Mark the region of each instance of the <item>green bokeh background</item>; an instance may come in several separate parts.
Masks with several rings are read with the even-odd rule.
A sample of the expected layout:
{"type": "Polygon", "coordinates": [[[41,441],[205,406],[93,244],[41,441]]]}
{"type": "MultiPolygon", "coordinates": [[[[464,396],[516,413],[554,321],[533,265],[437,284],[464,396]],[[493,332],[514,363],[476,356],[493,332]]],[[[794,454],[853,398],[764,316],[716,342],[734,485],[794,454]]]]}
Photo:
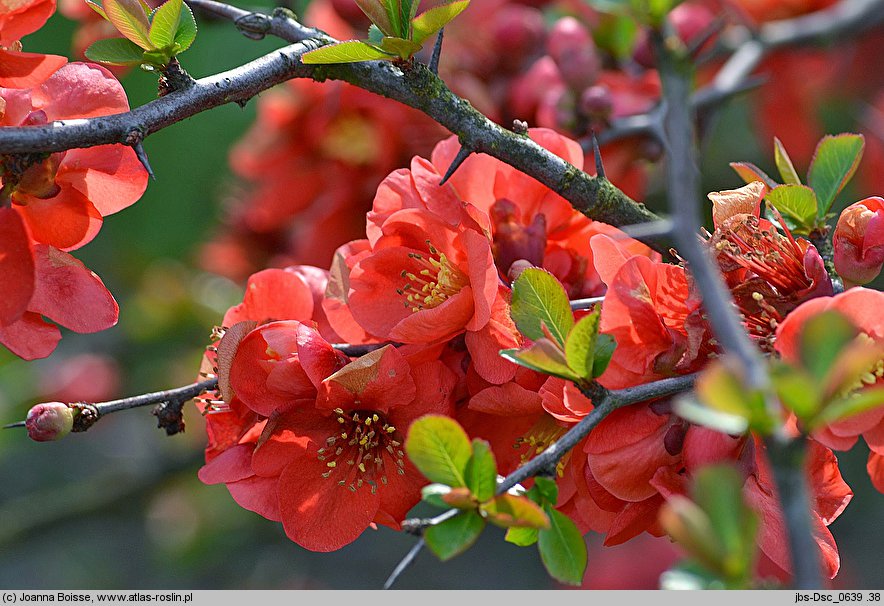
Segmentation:
{"type": "MultiPolygon", "coordinates": [[[[357,542],[336,553],[315,555],[286,540],[281,527],[235,505],[223,486],[205,486],[196,479],[205,438],[200,416],[189,406],[187,433],[167,439],[145,408],[109,416],[87,433],[74,435],[58,443],[39,444],[29,441],[21,431],[0,431],[0,587],[61,589],[196,588],[378,588],[415,539],[384,529],[366,532],[357,542]]],[[[112,329],[92,336],[66,332],[57,352],[48,360],[25,363],[0,350],[0,422],[19,420],[40,397],[40,384],[65,359],[85,351],[111,355],[122,369],[119,397],[191,383],[210,330],[226,308],[241,298],[241,286],[201,272],[195,261],[198,248],[217,225],[223,211],[223,200],[234,183],[227,165],[228,149],[253,121],[257,104],[250,102],[244,109],[232,104],[196,116],[149,137],[144,145],[157,176],[140,202],[107,220],[98,239],[75,254],[102,278],[121,304],[120,323],[112,329]]],[[[534,549],[519,549],[502,541],[502,533],[491,529],[466,555],[441,565],[425,552],[401,579],[401,588],[517,589],[553,587],[534,549]]],[[[849,453],[839,453],[843,474],[856,493],[853,503],[831,527],[841,550],[843,570],[839,586],[869,588],[884,586],[884,561],[880,557],[884,524],[884,497],[873,489],[863,468],[868,450],[861,444],[849,453]]],[[[745,125],[750,119],[749,105],[739,102],[727,110],[707,143],[703,170],[708,191],[738,186],[726,162],[752,159],[766,168],[769,162],[745,125]]],[[[195,78],[233,67],[281,45],[276,41],[253,42],[239,35],[228,23],[201,23],[199,37],[181,61],[195,78]]],[[[24,40],[27,50],[67,55],[75,24],[56,14],[42,30],[24,40]]],[[[591,569],[604,570],[603,562],[619,553],[623,564],[617,578],[642,580],[651,561],[623,558],[624,548],[601,550],[598,537],[591,537],[591,569]]],[[[136,70],[122,79],[133,107],[155,98],[156,77],[136,70]]],[[[827,115],[834,132],[850,127],[836,107],[827,115]]]]}

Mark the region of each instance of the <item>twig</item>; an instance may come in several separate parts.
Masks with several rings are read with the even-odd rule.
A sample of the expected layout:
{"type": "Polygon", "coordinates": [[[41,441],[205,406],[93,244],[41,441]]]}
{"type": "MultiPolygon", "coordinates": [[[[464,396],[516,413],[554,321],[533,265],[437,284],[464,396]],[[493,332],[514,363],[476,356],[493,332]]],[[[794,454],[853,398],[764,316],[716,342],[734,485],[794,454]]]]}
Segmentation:
{"type": "MultiPolygon", "coordinates": [[[[780,405],[772,393],[766,364],[760,352],[755,348],[741,322],[733,302],[712,259],[697,237],[696,230],[701,221],[698,202],[699,180],[693,115],[688,101],[693,68],[689,60],[679,52],[673,36],[667,38],[660,32],[655,32],[654,43],[660,69],[666,112],[664,120],[665,145],[668,161],[669,203],[674,222],[674,236],[703,298],[705,311],[723,349],[734,354],[744,367],[747,389],[760,391],[771,416],[779,417],[780,405]]],[[[773,435],[767,442],[775,480],[778,487],[789,539],[796,588],[812,589],[821,587],[821,573],[810,524],[810,503],[803,463],[803,437],[793,441],[782,435],[773,435]]]]}
{"type": "MultiPolygon", "coordinates": [[[[146,136],[192,115],[226,103],[244,101],[274,85],[291,78],[333,79],[342,80],[371,92],[396,100],[421,111],[458,136],[462,144],[475,152],[491,155],[539,181],[568,200],[576,209],[592,219],[619,226],[650,222],[659,218],[642,204],[633,201],[609,181],[593,177],[525,137],[503,128],[485,117],[468,102],[451,92],[442,80],[421,64],[415,64],[404,70],[389,62],[377,61],[337,65],[305,65],[300,62],[300,55],[320,45],[336,42],[333,38],[299,23],[286,11],[276,9],[266,32],[295,43],[234,70],[199,80],[185,90],[178,90],[129,112],[108,116],[25,127],[8,127],[0,130],[0,154],[40,151],[55,152],[73,148],[123,142],[134,130],[146,136]]],[[[235,22],[256,14],[210,0],[193,0],[192,4],[235,22]]],[[[664,246],[649,240],[648,246],[665,253],[664,246]]]]}
{"type": "MultiPolygon", "coordinates": [[[[696,375],[692,374],[656,381],[646,384],[615,391],[608,390],[595,383],[583,391],[593,401],[594,407],[592,411],[541,453],[524,464],[500,481],[497,486],[496,493],[501,495],[527,479],[554,469],[557,463],[613,411],[632,404],[670,396],[691,389],[696,379],[696,375]]],[[[403,529],[409,528],[409,532],[420,533],[424,528],[438,524],[456,515],[461,510],[451,509],[433,518],[404,520],[403,529]]],[[[424,544],[423,539],[408,552],[383,587],[389,589],[401,573],[422,548],[424,544]]]]}

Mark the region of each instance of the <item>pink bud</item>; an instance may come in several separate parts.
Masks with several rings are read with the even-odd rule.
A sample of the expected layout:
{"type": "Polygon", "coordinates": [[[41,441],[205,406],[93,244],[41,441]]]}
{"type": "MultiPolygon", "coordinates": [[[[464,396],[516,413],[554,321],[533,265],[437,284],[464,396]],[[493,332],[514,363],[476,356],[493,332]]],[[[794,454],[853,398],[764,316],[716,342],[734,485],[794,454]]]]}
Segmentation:
{"type": "MultiPolygon", "coordinates": [[[[669,14],[670,21],[678,37],[685,43],[690,45],[696,42],[699,36],[703,34],[715,19],[714,13],[702,5],[690,4],[681,4],[669,14]]],[[[640,33],[634,48],[633,58],[637,63],[647,68],[656,68],[656,61],[650,40],[650,36],[648,30],[644,30],[640,33]]],[[[706,48],[708,42],[701,48],[706,48]]]]}
{"type": "Polygon", "coordinates": [[[845,286],[860,285],[868,283],[879,274],[884,264],[884,197],[870,197],[846,207],[840,215],[833,237],[834,257],[835,269],[845,282],[845,286]]]}
{"type": "Polygon", "coordinates": [[[496,53],[500,59],[501,67],[510,70],[516,70],[528,60],[533,60],[545,38],[545,25],[543,15],[539,10],[523,6],[514,5],[505,7],[496,13],[492,28],[496,53]]]}
{"type": "Polygon", "coordinates": [[[564,80],[572,90],[579,92],[595,83],[601,69],[601,62],[598,56],[594,42],[585,26],[572,17],[563,17],[553,26],[548,44],[549,55],[554,59],[564,80]]]}
{"type": "Polygon", "coordinates": [[[610,89],[604,85],[594,85],[584,90],[580,97],[580,109],[586,116],[603,121],[607,121],[611,114],[613,107],[613,98],[610,89]]]}
{"type": "Polygon", "coordinates": [[[26,419],[26,427],[30,438],[39,442],[57,440],[62,438],[72,431],[74,417],[72,409],[66,404],[59,402],[49,402],[36,405],[29,410],[26,419]]]}

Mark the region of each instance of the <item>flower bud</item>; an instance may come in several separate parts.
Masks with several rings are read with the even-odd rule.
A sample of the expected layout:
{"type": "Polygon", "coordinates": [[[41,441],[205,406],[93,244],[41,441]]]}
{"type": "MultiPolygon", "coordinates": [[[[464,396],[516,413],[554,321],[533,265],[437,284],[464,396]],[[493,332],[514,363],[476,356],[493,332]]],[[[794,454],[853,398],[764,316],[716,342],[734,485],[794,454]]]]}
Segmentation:
{"type": "Polygon", "coordinates": [[[509,6],[500,10],[496,15],[492,27],[494,42],[501,66],[505,69],[515,71],[527,61],[535,59],[537,52],[541,48],[545,35],[545,25],[543,15],[539,10],[523,6],[509,6]]]}
{"type": "Polygon", "coordinates": [[[613,98],[610,89],[604,84],[592,86],[584,90],[580,97],[580,109],[585,116],[604,122],[608,120],[611,114],[613,107],[613,98]]]}
{"type": "Polygon", "coordinates": [[[548,44],[548,51],[558,67],[563,79],[573,91],[579,92],[595,83],[601,70],[601,63],[593,40],[585,26],[572,17],[563,17],[553,26],[548,44]]]}
{"type": "Polygon", "coordinates": [[[74,416],[73,410],[66,404],[59,402],[49,402],[35,405],[28,412],[25,423],[30,438],[39,442],[57,440],[62,438],[72,431],[74,416]]]}
{"type": "Polygon", "coordinates": [[[884,263],[884,197],[870,197],[849,206],[841,212],[833,237],[834,257],[835,270],[845,280],[845,286],[861,285],[869,282],[879,275],[884,263]]]}

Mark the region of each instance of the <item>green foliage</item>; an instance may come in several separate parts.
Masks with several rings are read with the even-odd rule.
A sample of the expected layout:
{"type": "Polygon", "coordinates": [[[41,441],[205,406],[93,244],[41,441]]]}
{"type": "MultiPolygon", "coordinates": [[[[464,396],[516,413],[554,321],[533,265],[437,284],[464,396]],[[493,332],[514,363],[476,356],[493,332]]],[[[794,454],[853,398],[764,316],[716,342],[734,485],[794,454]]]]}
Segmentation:
{"type": "Polygon", "coordinates": [[[748,183],[757,180],[764,182],[770,190],[766,199],[781,214],[788,228],[799,234],[805,234],[824,228],[835,198],[855,173],[864,151],[864,136],[856,134],[844,133],[836,136],[826,135],[818,144],[807,175],[807,185],[802,185],[800,177],[780,139],[774,139],[774,158],[782,184],[778,183],[752,163],[731,163],[731,167],[748,183]]]}
{"type": "Polygon", "coordinates": [[[602,12],[625,16],[644,24],[656,27],[660,26],[668,13],[684,0],[587,0],[592,7],[602,12]]]}
{"type": "Polygon", "coordinates": [[[454,419],[438,415],[427,415],[414,422],[410,428],[405,443],[405,450],[411,460],[426,477],[435,482],[423,488],[421,497],[428,503],[442,507],[455,507],[463,512],[429,528],[424,535],[429,546],[440,559],[446,560],[462,552],[475,542],[487,522],[509,529],[522,529],[535,532],[549,527],[549,519],[540,506],[526,496],[511,493],[497,494],[498,475],[496,461],[489,444],[485,440],[475,439],[470,443],[466,433],[454,419]]]}
{"type": "Polygon", "coordinates": [[[554,276],[545,270],[537,268],[528,268],[521,273],[512,285],[511,317],[522,335],[534,342],[520,349],[501,350],[500,354],[508,360],[536,371],[566,379],[582,386],[603,374],[609,363],[616,345],[612,337],[599,333],[600,309],[595,309],[575,323],[567,294],[562,286],[554,276]]]}
{"type": "Polygon", "coordinates": [[[749,588],[751,584],[757,546],[755,539],[758,527],[758,516],[743,500],[742,491],[744,479],[738,471],[727,465],[704,467],[695,476],[692,488],[692,499],[675,495],[669,499],[660,514],[660,521],[666,531],[688,553],[689,559],[679,569],[693,579],[678,578],[683,583],[696,584],[700,586],[739,589],[749,588]]]}
{"type": "Polygon", "coordinates": [[[564,514],[554,509],[553,504],[545,503],[543,508],[550,521],[550,528],[538,530],[538,545],[542,561],[546,569],[551,576],[562,583],[578,585],[582,582],[588,559],[586,544],[579,530],[571,519],[564,514]]]}
{"type": "Polygon", "coordinates": [[[91,60],[112,65],[140,65],[147,68],[162,69],[176,56],[190,47],[195,39],[197,30],[195,19],[189,7],[181,0],[168,0],[153,11],[144,3],[133,0],[105,0],[103,5],[88,0],[89,6],[113,25],[125,38],[99,40],[86,49],[85,54],[91,60]]]}
{"type": "Polygon", "coordinates": [[[550,334],[559,346],[564,346],[566,337],[574,324],[568,296],[559,282],[552,274],[545,270],[537,268],[528,268],[523,271],[514,282],[512,287],[511,316],[520,332],[527,338],[536,341],[550,334]]]}
{"type": "Polygon", "coordinates": [[[841,134],[836,136],[826,136],[818,143],[808,174],[808,181],[819,199],[819,216],[824,217],[829,211],[837,195],[855,173],[863,154],[865,143],[864,136],[856,134],[841,134]]]}
{"type": "Polygon", "coordinates": [[[469,0],[458,0],[432,8],[416,17],[420,0],[355,0],[372,22],[368,35],[368,40],[353,40],[330,44],[304,54],[301,59],[304,64],[329,64],[350,63],[375,60],[408,60],[422,48],[425,41],[461,13],[469,4],[469,0]]]}
{"type": "Polygon", "coordinates": [[[472,546],[481,534],[485,526],[485,521],[477,511],[464,511],[451,518],[426,529],[423,535],[427,545],[430,549],[440,560],[445,561],[462,553],[472,546]]]}
{"type": "Polygon", "coordinates": [[[454,419],[439,415],[427,415],[415,421],[410,427],[405,444],[405,450],[409,458],[421,472],[431,481],[455,487],[466,486],[464,475],[473,450],[466,433],[454,419]]]}

